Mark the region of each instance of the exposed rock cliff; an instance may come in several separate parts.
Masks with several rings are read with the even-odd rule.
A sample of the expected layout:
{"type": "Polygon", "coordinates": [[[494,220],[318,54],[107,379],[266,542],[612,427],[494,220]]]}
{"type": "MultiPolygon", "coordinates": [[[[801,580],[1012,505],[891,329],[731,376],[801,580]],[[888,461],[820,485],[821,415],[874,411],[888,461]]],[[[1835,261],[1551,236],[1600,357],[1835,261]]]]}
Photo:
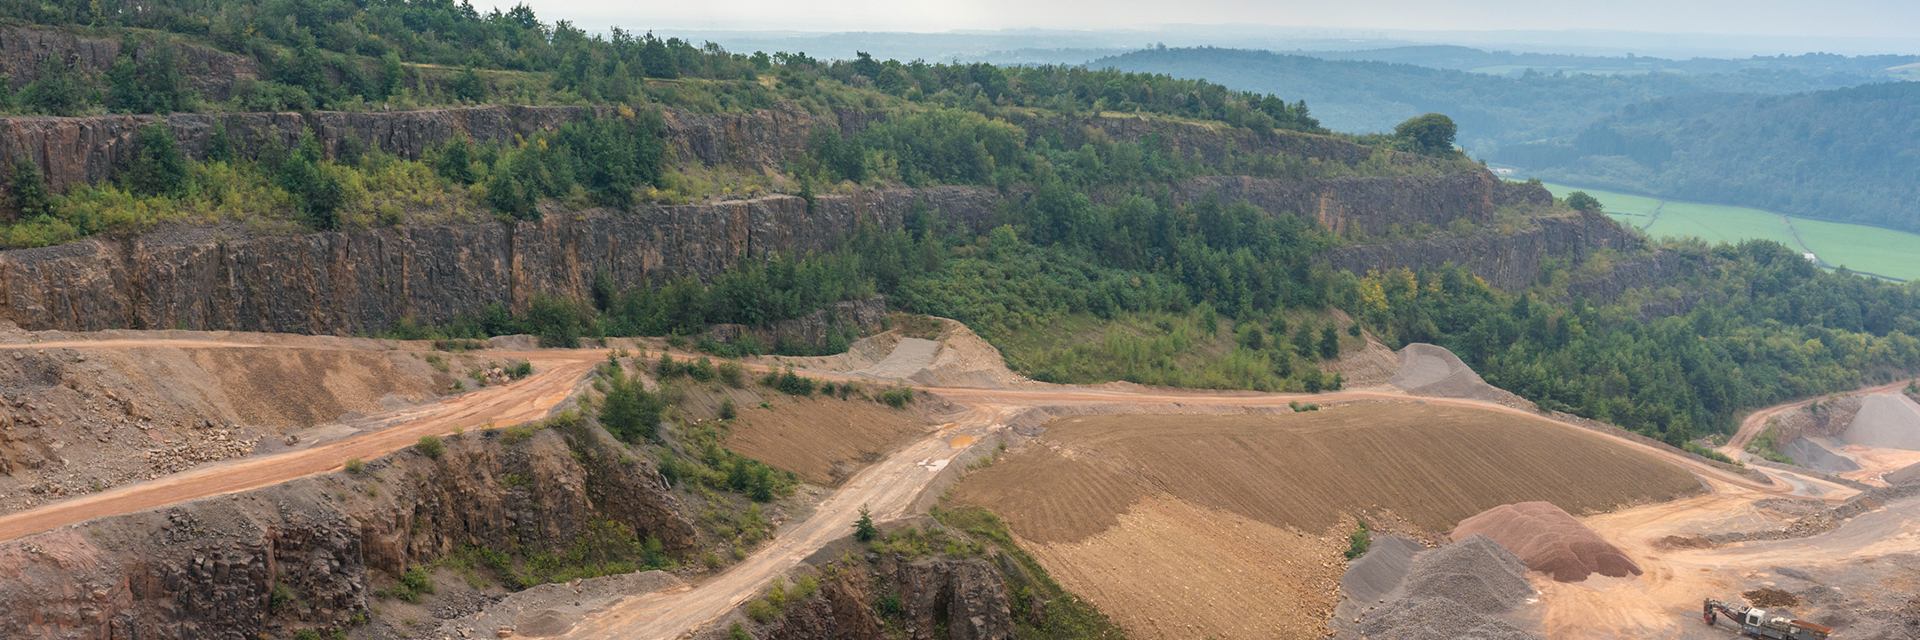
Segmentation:
{"type": "Polygon", "coordinates": [[[1290,212],[1316,221],[1337,233],[1356,228],[1370,234],[1383,234],[1396,225],[1406,228],[1423,223],[1441,227],[1458,218],[1478,223],[1492,219],[1499,207],[1522,205],[1539,206],[1551,203],[1551,195],[1539,186],[1509,183],[1483,172],[1433,176],[1409,177],[1348,177],[1318,180],[1285,180],[1227,176],[1197,178],[1184,182],[1172,193],[1176,202],[1185,203],[1216,192],[1223,203],[1244,200],[1268,212],[1290,212]]]}
{"type": "MultiPolygon", "coordinates": [[[[1374,270],[1405,268],[1416,270],[1436,268],[1448,263],[1457,263],[1467,267],[1494,287],[1507,290],[1522,289],[1534,283],[1546,258],[1558,256],[1583,258],[1593,251],[1604,248],[1627,252],[1643,245],[1641,241],[1601,214],[1582,213],[1569,216],[1535,218],[1534,228],[1512,234],[1478,234],[1461,237],[1445,234],[1393,243],[1344,247],[1328,251],[1323,257],[1331,267],[1361,274],[1374,270]]],[[[1592,294],[1618,294],[1597,286],[1592,294]]]]}
{"type": "MultiPolygon", "coordinates": [[[[1011,640],[1017,633],[1009,598],[1008,583],[1021,584],[1021,575],[1004,577],[993,562],[982,558],[939,556],[911,559],[893,554],[869,557],[877,562],[839,561],[812,598],[789,604],[782,615],[766,625],[757,636],[773,640],[880,640],[887,637],[883,616],[901,625],[908,640],[1011,640]]],[[[704,637],[725,637],[720,628],[713,628],[704,637]]],[[[1004,554],[989,551],[989,557],[1004,558],[1004,554]]],[[[1000,564],[1017,566],[1012,560],[1005,560],[1000,564]]]]}
{"type": "MultiPolygon", "coordinates": [[[[45,62],[52,60],[71,65],[84,73],[103,73],[111,67],[122,53],[123,41],[112,38],[86,38],[67,33],[17,27],[0,28],[0,73],[7,74],[12,89],[18,89],[38,78],[45,62]]],[[[257,66],[252,59],[197,46],[180,46],[176,48],[181,74],[187,78],[190,88],[212,100],[226,100],[234,78],[258,76],[257,66]]],[[[147,45],[134,53],[136,59],[149,54],[153,48],[147,45]]]]}
{"type": "MultiPolygon", "coordinates": [[[[502,142],[612,111],[604,107],[543,106],[490,106],[389,112],[186,113],[163,116],[123,115],[60,118],[43,116],[0,118],[0,159],[30,158],[42,168],[51,189],[59,190],[78,183],[96,183],[111,177],[116,167],[130,157],[134,132],[150,124],[164,121],[187,157],[202,161],[217,126],[247,155],[266,143],[293,144],[308,130],[333,154],[350,138],[412,160],[459,135],[484,143],[502,142]]],[[[706,165],[729,164],[751,170],[778,169],[790,154],[799,150],[816,123],[813,115],[788,102],[777,107],[744,114],[697,114],[665,108],[667,146],[683,161],[696,161],[706,165]]]]}
{"type": "Polygon", "coordinates": [[[248,236],[240,229],[194,229],[123,239],[94,238],[66,245],[0,253],[0,317],[28,329],[184,328],[334,334],[382,330],[403,318],[440,324],[495,303],[517,308],[536,293],[582,297],[600,272],[622,288],[689,275],[714,275],[740,258],[778,251],[824,251],[834,247],[863,220],[897,228],[903,213],[919,202],[962,224],[980,225],[992,214],[998,195],[984,189],[940,188],[923,190],[882,190],[854,196],[817,197],[811,209],[801,198],[782,196],[709,205],[642,207],[630,215],[604,210],[549,215],[535,222],[371,229],[286,236],[248,236]]]}
{"type": "Polygon", "coordinates": [[[490,433],[448,439],[445,455],[435,461],[409,449],[367,464],[365,475],[327,474],[242,493],[196,500],[167,508],[101,519],[0,544],[0,638],[185,640],[287,637],[296,629],[338,629],[368,610],[372,569],[394,574],[465,545],[562,551],[594,521],[616,520],[680,553],[692,548],[694,533],[650,463],[621,455],[598,430],[563,434],[549,429],[510,447],[490,433]]]}

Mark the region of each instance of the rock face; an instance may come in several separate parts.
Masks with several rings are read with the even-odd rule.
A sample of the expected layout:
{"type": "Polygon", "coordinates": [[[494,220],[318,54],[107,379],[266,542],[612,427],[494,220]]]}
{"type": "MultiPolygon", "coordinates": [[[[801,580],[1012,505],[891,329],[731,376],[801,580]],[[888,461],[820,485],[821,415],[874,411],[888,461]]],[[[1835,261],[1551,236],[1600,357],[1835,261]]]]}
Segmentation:
{"type": "Polygon", "coordinates": [[[692,548],[694,533],[648,462],[626,462],[600,431],[561,434],[548,429],[510,447],[487,433],[451,438],[438,461],[408,450],[366,464],[366,475],[324,474],[258,490],[197,500],[167,508],[109,517],[4,543],[0,553],[0,637],[78,639],[246,639],[289,636],[297,629],[337,630],[368,610],[373,571],[394,575],[465,545],[562,551],[595,521],[614,520],[681,553],[692,548]]]}
{"type": "MultiPolygon", "coordinates": [[[[620,288],[716,274],[740,259],[778,252],[819,252],[833,249],[863,221],[894,229],[915,205],[939,211],[949,222],[982,232],[1003,198],[990,188],[944,187],[921,190],[892,189],[804,200],[786,195],[702,205],[640,207],[628,214],[605,209],[573,213],[550,212],[542,221],[366,229],[287,236],[253,236],[238,227],[187,229],[127,238],[93,238],[61,246],[0,252],[0,318],[28,329],[184,328],[328,334],[381,331],[404,318],[440,324],[495,303],[519,310],[537,293],[582,299],[601,272],[620,288]]],[[[1194,198],[1212,190],[1279,211],[1312,204],[1337,224],[1376,226],[1375,219],[1424,219],[1447,214],[1491,216],[1501,182],[1472,176],[1447,178],[1396,178],[1307,181],[1199,179],[1181,191],[1194,198]],[[1433,199],[1411,195],[1434,186],[1454,195],[1433,199]]],[[[1469,267],[1502,287],[1530,284],[1544,257],[1631,242],[1616,226],[1601,218],[1545,219],[1538,230],[1511,236],[1482,236],[1335,250],[1329,258],[1335,267],[1359,271],[1400,266],[1423,268],[1468,256],[1469,267]]]]}
{"type": "MultiPolygon", "coordinates": [[[[8,75],[10,87],[16,90],[38,78],[45,62],[51,60],[71,65],[86,73],[103,73],[111,67],[122,53],[123,43],[120,39],[88,38],[60,32],[16,27],[0,28],[0,72],[8,75]]],[[[176,50],[182,75],[188,79],[189,87],[209,99],[217,101],[226,100],[232,83],[236,78],[257,76],[257,66],[252,59],[197,46],[178,46],[176,50]]],[[[135,58],[142,58],[153,50],[149,45],[134,52],[135,58]]]]}
{"type": "MultiPolygon", "coordinates": [[[[1605,248],[1623,252],[1639,248],[1644,243],[1600,213],[1581,213],[1569,216],[1535,218],[1535,228],[1512,234],[1479,234],[1461,237],[1438,233],[1431,237],[1386,244],[1343,247],[1326,252],[1323,258],[1331,267],[1360,274],[1373,270],[1404,268],[1416,270],[1437,268],[1449,262],[1463,265],[1495,287],[1506,290],[1522,289],[1533,284],[1547,258],[1561,256],[1582,259],[1595,250],[1605,248]]],[[[1587,294],[1617,294],[1622,288],[1607,292],[1614,287],[1594,286],[1587,294]]],[[[1644,275],[1643,270],[1635,270],[1636,276],[1644,275]]]]}
{"type": "MultiPolygon", "coordinates": [[[[480,143],[499,143],[613,111],[605,107],[541,106],[489,106],[396,112],[208,113],[74,117],[0,117],[0,159],[30,158],[41,167],[51,190],[106,180],[132,153],[134,132],[157,121],[168,126],[185,155],[203,161],[217,126],[223,128],[242,154],[251,155],[267,144],[292,145],[309,129],[330,153],[337,153],[350,138],[405,158],[418,159],[423,153],[460,135],[480,143]]],[[[780,168],[790,154],[799,151],[817,122],[811,114],[788,102],[774,108],[743,114],[695,114],[672,108],[664,110],[668,148],[681,160],[759,170],[780,168]]]]}
{"type": "Polygon", "coordinates": [[[1395,226],[1409,228],[1422,223],[1443,227],[1453,220],[1462,218],[1477,223],[1493,219],[1499,206],[1550,204],[1551,196],[1543,188],[1531,185],[1508,183],[1484,172],[1433,176],[1407,177],[1347,177],[1318,180],[1286,180],[1228,176],[1204,177],[1186,181],[1172,194],[1176,202],[1185,203],[1216,193],[1223,203],[1243,200],[1268,212],[1288,212],[1318,221],[1325,228],[1342,233],[1354,228],[1370,234],[1383,234],[1395,226]]]}
{"type": "MultiPolygon", "coordinates": [[[[844,576],[825,581],[815,598],[792,607],[762,636],[774,640],[877,640],[888,637],[857,582],[878,583],[878,588],[897,597],[907,638],[914,640],[1012,640],[1015,627],[1008,600],[1008,591],[999,571],[987,559],[938,556],[907,560],[890,556],[882,560],[874,579],[850,581],[844,576]]],[[[842,572],[859,576],[859,570],[842,572]]]]}
{"type": "Polygon", "coordinates": [[[962,187],[922,190],[883,190],[860,195],[817,197],[811,209],[803,199],[787,196],[689,206],[643,207],[629,215],[606,210],[551,215],[534,222],[372,229],[287,236],[248,236],[241,229],[197,229],[120,239],[94,238],[56,247],[0,252],[0,317],[28,329],[195,328],[324,334],[379,331],[404,318],[441,324],[496,303],[519,309],[536,293],[582,298],[602,272],[620,289],[687,276],[710,277],[738,260],[779,251],[816,252],[832,249],[863,220],[897,228],[902,214],[917,203],[933,208],[964,224],[984,224],[998,199],[992,191],[962,187]]]}

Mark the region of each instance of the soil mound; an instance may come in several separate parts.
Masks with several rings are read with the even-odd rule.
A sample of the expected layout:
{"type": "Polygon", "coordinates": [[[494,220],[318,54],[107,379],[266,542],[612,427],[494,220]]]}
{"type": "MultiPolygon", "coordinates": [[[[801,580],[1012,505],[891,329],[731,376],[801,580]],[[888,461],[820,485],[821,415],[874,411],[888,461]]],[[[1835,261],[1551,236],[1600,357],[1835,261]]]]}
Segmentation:
{"type": "Polygon", "coordinates": [[[1901,394],[1876,394],[1866,396],[1851,425],[1838,439],[1846,444],[1877,448],[1909,450],[1920,450],[1920,405],[1901,394]]]}
{"type": "Polygon", "coordinates": [[[1461,540],[1478,535],[1484,536],[1515,552],[1530,569],[1551,575],[1558,582],[1581,582],[1593,573],[1614,577],[1638,576],[1643,571],[1625,554],[1560,508],[1548,502],[1525,502],[1497,507],[1462,521],[1452,534],[1453,539],[1461,540]]]}
{"type": "Polygon", "coordinates": [[[546,609],[530,614],[523,614],[518,620],[514,631],[520,635],[532,637],[548,637],[562,635],[573,628],[576,616],[566,614],[553,609],[546,609]]]}
{"type": "Polygon", "coordinates": [[[1517,640],[1537,637],[1496,616],[1516,608],[1535,594],[1525,576],[1528,569],[1519,557],[1486,536],[1474,535],[1418,557],[1407,574],[1405,597],[1366,615],[1352,633],[1343,633],[1340,637],[1385,638],[1431,640],[1470,638],[1489,640],[1517,640]]]}
{"type": "Polygon", "coordinates": [[[1841,456],[1806,438],[1802,438],[1792,441],[1781,452],[1802,466],[1828,474],[1835,474],[1861,470],[1860,465],[1851,459],[1841,456]]]}
{"type": "Polygon", "coordinates": [[[1503,400],[1506,394],[1488,384],[1452,352],[1442,347],[1424,343],[1412,343],[1402,349],[1400,355],[1400,370],[1389,379],[1389,383],[1413,395],[1474,399],[1496,402],[1503,400]]]}

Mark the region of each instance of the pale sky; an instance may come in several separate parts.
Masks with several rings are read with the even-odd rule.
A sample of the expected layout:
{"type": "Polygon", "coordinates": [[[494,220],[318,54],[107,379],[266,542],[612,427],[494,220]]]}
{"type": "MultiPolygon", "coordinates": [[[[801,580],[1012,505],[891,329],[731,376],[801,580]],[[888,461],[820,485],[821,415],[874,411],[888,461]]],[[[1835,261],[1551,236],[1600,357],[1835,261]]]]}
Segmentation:
{"type": "MultiPolygon", "coordinates": [[[[959,29],[1128,29],[1170,24],[1243,25],[1436,31],[1537,30],[1604,30],[1675,33],[1834,37],[1913,38],[1920,27],[1920,0],[1123,0],[1115,2],[1088,2],[1069,0],[948,0],[939,2],[886,0],[712,0],[634,3],[603,0],[525,0],[546,20],[569,19],[589,28],[615,24],[632,30],[667,29],[725,29],[829,31],[903,31],[938,32],[959,29]]],[[[483,10],[495,2],[473,0],[483,10]]]]}

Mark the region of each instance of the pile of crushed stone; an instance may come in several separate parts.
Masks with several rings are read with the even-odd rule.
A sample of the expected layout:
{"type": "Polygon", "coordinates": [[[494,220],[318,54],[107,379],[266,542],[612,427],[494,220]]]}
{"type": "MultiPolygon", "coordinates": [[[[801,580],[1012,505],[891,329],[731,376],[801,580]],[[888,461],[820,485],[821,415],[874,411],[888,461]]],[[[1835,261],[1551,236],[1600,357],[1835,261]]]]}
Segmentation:
{"type": "Polygon", "coordinates": [[[1920,462],[1900,469],[1883,474],[1882,478],[1890,485],[1898,486],[1899,485],[1920,481],[1920,462]]]}
{"type": "Polygon", "coordinates": [[[1810,439],[1804,437],[1795,440],[1782,448],[1782,453],[1803,467],[1830,474],[1836,474],[1860,470],[1861,468],[1854,460],[1837,454],[1810,439]]]}
{"type": "Polygon", "coordinates": [[[1845,444],[1887,449],[1920,450],[1920,405],[1901,394],[1876,394],[1865,396],[1862,400],[1861,407],[1848,429],[1835,439],[1845,444]]]}
{"type": "Polygon", "coordinates": [[[1403,585],[1416,557],[1427,550],[1420,542],[1401,536],[1383,536],[1373,538],[1367,552],[1359,558],[1348,563],[1348,567],[1341,580],[1340,592],[1344,597],[1336,607],[1334,617],[1336,621],[1351,621],[1377,605],[1401,598],[1404,594],[1403,585]]]}
{"type": "Polygon", "coordinates": [[[1472,399],[1499,402],[1505,399],[1506,393],[1488,384],[1452,352],[1442,347],[1424,343],[1412,343],[1400,351],[1401,367],[1389,380],[1390,384],[1414,395],[1472,399]]]}
{"type": "MultiPolygon", "coordinates": [[[[1435,550],[1419,553],[1405,574],[1404,584],[1394,590],[1404,594],[1399,598],[1365,613],[1358,623],[1337,633],[1336,638],[1390,638],[1412,640],[1443,640],[1461,638],[1480,640],[1527,640],[1539,638],[1496,616],[1514,610],[1536,594],[1525,578],[1528,566],[1517,556],[1485,536],[1474,535],[1435,550]]],[[[1382,563],[1373,567],[1359,562],[1363,571],[1373,572],[1394,562],[1403,549],[1398,545],[1388,547],[1382,563]]]]}
{"type": "Polygon", "coordinates": [[[1549,574],[1559,582],[1580,582],[1594,572],[1611,577],[1638,576],[1643,571],[1621,551],[1557,506],[1546,502],[1527,502],[1496,507],[1462,521],[1451,534],[1457,540],[1479,535],[1492,539],[1521,558],[1529,569],[1549,574]]]}

